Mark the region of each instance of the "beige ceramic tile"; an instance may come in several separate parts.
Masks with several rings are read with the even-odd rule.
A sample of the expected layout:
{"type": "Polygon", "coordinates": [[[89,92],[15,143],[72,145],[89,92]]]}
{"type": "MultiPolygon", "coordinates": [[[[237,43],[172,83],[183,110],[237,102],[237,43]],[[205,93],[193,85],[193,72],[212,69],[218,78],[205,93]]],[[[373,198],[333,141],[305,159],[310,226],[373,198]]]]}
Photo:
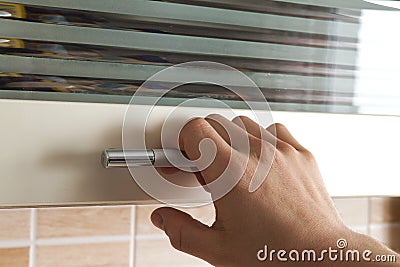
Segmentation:
{"type": "Polygon", "coordinates": [[[143,235],[158,234],[162,234],[162,231],[155,227],[154,227],[152,223],[151,224],[150,216],[152,212],[153,211],[159,207],[160,206],[149,205],[145,205],[143,206],[137,206],[135,216],[136,214],[135,223],[136,231],[136,235],[143,235]]]}
{"type": "Polygon", "coordinates": [[[67,246],[41,246],[37,247],[37,251],[36,266],[39,267],[100,267],[129,267],[129,243],[123,243],[90,244],[67,246]]]}
{"type": "Polygon", "coordinates": [[[3,267],[28,267],[29,265],[29,248],[7,248],[5,249],[0,249],[0,266],[3,267]]]}
{"type": "Polygon", "coordinates": [[[38,238],[68,237],[85,236],[125,235],[129,235],[130,231],[131,207],[127,206],[125,207],[96,207],[74,208],[39,209],[37,214],[38,226],[38,238]]]}
{"type": "Polygon", "coordinates": [[[372,197],[371,200],[371,207],[370,216],[371,223],[400,223],[400,198],[392,198],[376,197],[372,197]]]}
{"type": "Polygon", "coordinates": [[[159,239],[155,240],[136,240],[135,249],[135,267],[175,267],[179,266],[202,267],[207,267],[212,266],[207,263],[201,260],[189,255],[183,253],[176,250],[172,247],[167,239],[159,239]]]}
{"type": "Polygon", "coordinates": [[[30,210],[25,209],[23,210],[0,210],[0,240],[8,240],[25,239],[29,239],[30,219],[30,210]]]}
{"type": "Polygon", "coordinates": [[[370,225],[370,234],[375,238],[384,243],[394,250],[400,252],[400,223],[395,223],[397,224],[376,224],[370,225]]]}
{"type": "MultiPolygon", "coordinates": [[[[143,235],[160,234],[163,232],[152,225],[150,218],[151,212],[161,206],[148,205],[143,206],[137,206],[136,211],[136,235],[143,235]]],[[[194,218],[210,226],[214,222],[215,216],[215,211],[213,205],[208,205],[203,207],[184,209],[180,209],[183,211],[190,214],[194,218]]]]}
{"type": "Polygon", "coordinates": [[[342,217],[347,226],[358,232],[367,233],[368,229],[369,219],[369,198],[334,198],[333,200],[337,209],[342,217]]]}

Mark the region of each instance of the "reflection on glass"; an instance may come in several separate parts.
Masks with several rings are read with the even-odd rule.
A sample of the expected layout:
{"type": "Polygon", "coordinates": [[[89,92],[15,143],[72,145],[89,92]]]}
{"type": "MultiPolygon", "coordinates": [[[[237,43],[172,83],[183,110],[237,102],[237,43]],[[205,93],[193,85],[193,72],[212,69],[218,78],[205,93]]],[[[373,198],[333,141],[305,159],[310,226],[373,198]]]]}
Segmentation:
{"type": "MultiPolygon", "coordinates": [[[[93,0],[97,5],[91,5],[89,1],[79,4],[72,2],[65,6],[58,4],[38,4],[32,0],[25,0],[23,4],[0,3],[0,97],[45,99],[48,94],[52,100],[71,101],[70,95],[81,96],[84,101],[115,102],[114,96],[125,97],[125,103],[129,103],[129,98],[146,79],[166,67],[189,61],[212,61],[227,64],[244,72],[260,87],[273,109],[280,110],[400,115],[400,99],[397,87],[399,83],[397,63],[400,59],[398,49],[400,42],[395,26],[400,24],[399,10],[379,10],[381,6],[361,1],[366,9],[345,7],[329,1],[320,1],[315,6],[296,1],[237,0],[145,1],[118,2],[112,10],[105,0],[93,0]]],[[[225,100],[239,100],[239,97],[222,88],[201,84],[191,84],[176,89],[167,96],[171,99],[180,99],[205,96],[225,100]]],[[[152,93],[165,87],[160,83],[153,88],[146,88],[149,98],[152,93]]],[[[374,1],[390,6],[391,1],[374,1]]]]}

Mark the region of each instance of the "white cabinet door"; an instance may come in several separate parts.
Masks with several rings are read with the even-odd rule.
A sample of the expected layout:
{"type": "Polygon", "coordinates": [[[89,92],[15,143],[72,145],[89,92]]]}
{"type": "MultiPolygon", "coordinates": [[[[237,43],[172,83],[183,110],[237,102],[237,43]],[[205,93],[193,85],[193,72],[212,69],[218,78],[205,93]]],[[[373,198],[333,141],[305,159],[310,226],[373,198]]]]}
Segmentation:
{"type": "MultiPolygon", "coordinates": [[[[0,154],[0,207],[13,206],[104,204],[129,203],[143,204],[155,201],[141,190],[135,183],[127,169],[104,169],[100,162],[101,151],[106,148],[121,148],[122,125],[127,105],[40,101],[0,100],[0,146],[2,150],[0,154]]],[[[400,195],[400,189],[397,185],[400,174],[396,152],[400,150],[400,117],[342,115],[307,113],[273,112],[275,121],[285,123],[297,138],[314,153],[318,160],[329,192],[334,196],[387,195],[400,195]]],[[[161,127],[166,115],[172,107],[158,107],[150,119],[149,126],[152,133],[150,143],[157,145],[161,127]]],[[[198,114],[198,108],[187,108],[181,111],[186,112],[189,116],[198,114]]],[[[209,109],[208,113],[218,113],[218,110],[209,109]]],[[[179,199],[184,200],[184,196],[175,196],[179,199]]],[[[237,114],[247,114],[244,110],[237,114]]],[[[142,116],[139,109],[138,116],[142,116]]]]}
{"type": "Polygon", "coordinates": [[[103,169],[100,163],[100,152],[107,147],[121,147],[121,133],[125,107],[121,105],[87,104],[80,103],[2,100],[0,105],[1,127],[1,145],[4,149],[1,154],[0,205],[6,206],[45,205],[66,205],[123,202],[135,200],[141,202],[148,199],[147,195],[140,191],[131,178],[127,169],[103,169]]]}
{"type": "MultiPolygon", "coordinates": [[[[89,0],[81,1],[59,0],[14,0],[11,4],[21,12],[3,12],[0,19],[0,41],[3,45],[0,58],[0,207],[133,203],[140,204],[156,201],[140,189],[126,168],[104,169],[100,163],[101,152],[107,148],[122,149],[122,127],[127,104],[105,104],[110,103],[128,103],[129,97],[143,82],[168,66],[191,61],[209,61],[227,64],[240,70],[257,84],[270,103],[273,110],[314,111],[336,113],[400,115],[399,77],[396,64],[390,64],[400,60],[398,38],[389,29],[398,22],[397,13],[367,1],[329,1],[293,0],[271,1],[214,0],[168,1],[133,0],[89,0]]],[[[397,152],[400,148],[400,117],[348,115],[296,112],[273,112],[274,121],[285,123],[298,139],[315,154],[330,194],[334,196],[400,195],[397,181],[400,177],[397,152]]],[[[181,99],[204,97],[232,100],[232,95],[223,95],[211,86],[208,90],[194,86],[196,90],[175,92],[165,104],[154,109],[148,123],[146,140],[150,147],[160,147],[160,130],[167,115],[181,99]]],[[[222,111],[205,107],[199,108],[181,108],[180,114],[186,118],[222,111]]],[[[146,116],[146,106],[136,106],[137,118],[146,116]]],[[[176,201],[187,202],[189,198],[184,193],[172,197],[176,201]]],[[[133,122],[132,133],[138,132],[145,126],[139,120],[136,126],[133,122]]],[[[156,85],[148,87],[150,96],[165,86],[156,85]]],[[[143,141],[132,134],[133,147],[143,141]]],[[[244,96],[251,99],[255,91],[247,90],[244,96]]],[[[185,183],[196,184],[196,180],[192,177],[185,179],[185,183]]],[[[220,67],[212,69],[212,74],[219,77],[224,76],[215,71],[220,67]]],[[[237,115],[248,115],[245,110],[236,110],[237,115]]],[[[155,179],[149,171],[148,180],[155,179]]],[[[178,78],[190,75],[180,73],[178,78]]]]}

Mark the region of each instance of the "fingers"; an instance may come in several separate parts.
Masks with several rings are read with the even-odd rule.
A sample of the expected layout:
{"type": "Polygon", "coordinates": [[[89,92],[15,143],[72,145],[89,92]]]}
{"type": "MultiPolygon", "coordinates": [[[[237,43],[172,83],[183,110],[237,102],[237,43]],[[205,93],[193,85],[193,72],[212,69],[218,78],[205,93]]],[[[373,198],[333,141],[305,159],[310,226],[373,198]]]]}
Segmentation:
{"type": "Polygon", "coordinates": [[[249,118],[243,116],[235,118],[232,122],[225,118],[219,115],[209,115],[206,119],[196,118],[185,125],[181,132],[179,137],[181,149],[185,151],[189,159],[196,160],[201,157],[205,157],[206,162],[212,162],[207,168],[201,171],[201,175],[204,179],[206,184],[213,182],[224,172],[233,153],[247,151],[259,157],[262,151],[263,141],[267,141],[278,149],[286,150],[295,149],[301,151],[306,150],[299,143],[282,124],[275,124],[266,129],[266,130],[249,118]],[[209,158],[212,153],[201,153],[199,149],[201,142],[206,139],[210,139],[215,146],[216,150],[215,159],[209,158]],[[250,151],[247,146],[246,142],[250,143],[250,151]]]}
{"type": "Polygon", "coordinates": [[[219,122],[226,118],[219,115],[214,114],[206,117],[205,119],[218,133],[225,141],[227,144],[231,145],[231,140],[226,128],[225,129],[224,125],[219,122]]]}
{"type": "Polygon", "coordinates": [[[218,133],[225,141],[229,145],[238,151],[244,152],[249,150],[248,146],[249,138],[248,134],[245,130],[221,115],[213,114],[206,117],[205,119],[218,133]]]}
{"type": "Polygon", "coordinates": [[[195,161],[201,157],[201,162],[211,163],[207,168],[201,171],[201,173],[204,178],[206,183],[210,183],[219,177],[224,171],[231,157],[232,149],[215,129],[204,119],[200,118],[196,118],[188,122],[182,129],[179,136],[179,140],[180,146],[190,160],[195,161]],[[210,143],[206,143],[203,147],[207,151],[200,152],[200,144],[206,140],[210,141],[216,146],[212,148],[210,143]],[[215,158],[211,158],[214,156],[215,154],[215,158]]]}
{"type": "Polygon", "coordinates": [[[296,149],[297,150],[302,151],[306,150],[291,134],[288,130],[283,124],[277,123],[267,128],[267,131],[271,132],[275,130],[278,139],[290,145],[296,149]],[[274,126],[275,128],[275,129],[273,128],[274,126]]]}
{"type": "Polygon", "coordinates": [[[151,218],[154,225],[162,230],[166,233],[170,240],[171,245],[176,249],[206,260],[210,260],[216,252],[215,249],[219,246],[215,243],[218,242],[217,232],[213,229],[192,218],[190,215],[178,210],[171,208],[159,208],[152,213],[151,218]]]}
{"type": "Polygon", "coordinates": [[[265,140],[265,139],[271,143],[273,143],[276,135],[276,138],[292,146],[298,150],[304,150],[305,148],[295,139],[284,125],[279,123],[274,124],[270,126],[265,130],[258,124],[249,118],[244,116],[240,116],[235,118],[232,122],[233,122],[243,128],[244,125],[246,131],[256,137],[265,140]]]}
{"type": "Polygon", "coordinates": [[[252,177],[248,185],[249,192],[253,192],[257,190],[263,183],[268,175],[269,169],[272,164],[275,151],[275,146],[276,142],[279,142],[276,137],[261,126],[249,118],[244,116],[239,116],[232,120],[232,122],[238,125],[246,131],[253,139],[257,139],[259,142],[253,142],[252,151],[257,157],[257,164],[250,167],[250,173],[252,177]]]}
{"type": "Polygon", "coordinates": [[[239,116],[235,118],[231,121],[246,131],[253,136],[262,140],[268,141],[269,142],[273,144],[276,142],[276,138],[273,134],[262,127],[257,123],[251,119],[245,116],[239,116]]]}

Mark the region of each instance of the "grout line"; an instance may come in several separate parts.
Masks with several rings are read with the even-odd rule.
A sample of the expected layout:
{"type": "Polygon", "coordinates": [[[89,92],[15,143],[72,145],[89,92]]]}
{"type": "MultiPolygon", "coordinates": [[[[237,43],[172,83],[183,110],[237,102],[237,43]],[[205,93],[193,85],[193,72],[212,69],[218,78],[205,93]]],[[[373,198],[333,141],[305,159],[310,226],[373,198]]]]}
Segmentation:
{"type": "Polygon", "coordinates": [[[49,207],[45,207],[45,209],[49,211],[66,210],[73,210],[78,209],[76,210],[85,209],[109,209],[122,208],[126,206],[122,205],[116,205],[118,204],[113,205],[109,205],[95,204],[97,205],[93,205],[85,206],[86,205],[78,206],[74,206],[56,207],[51,206],[49,207]]]}
{"type": "Polygon", "coordinates": [[[136,224],[136,206],[132,206],[131,208],[131,212],[130,237],[130,246],[129,261],[129,265],[130,267],[134,267],[135,263],[135,251],[136,247],[135,246],[136,224]]]}
{"type": "Polygon", "coordinates": [[[383,228],[388,228],[393,227],[400,226],[400,223],[386,222],[382,222],[384,223],[376,223],[370,224],[370,229],[383,228]]]}
{"type": "Polygon", "coordinates": [[[139,240],[168,240],[168,239],[167,235],[163,234],[145,234],[143,235],[136,235],[136,238],[134,239],[139,240]]]}
{"type": "Polygon", "coordinates": [[[368,215],[367,220],[367,235],[371,236],[371,214],[372,216],[371,209],[371,197],[368,197],[368,202],[367,217],[368,215]]]}
{"type": "Polygon", "coordinates": [[[31,243],[29,239],[24,239],[20,240],[12,240],[0,241],[0,248],[23,248],[30,247],[31,243]]]}
{"type": "Polygon", "coordinates": [[[49,238],[37,239],[36,242],[37,245],[53,246],[64,245],[88,244],[113,243],[124,242],[130,241],[131,236],[127,235],[116,235],[112,236],[96,236],[78,237],[56,238],[49,238]]]}
{"type": "Polygon", "coordinates": [[[37,228],[37,210],[34,208],[31,209],[30,224],[30,241],[29,260],[29,267],[36,267],[36,248],[37,228]]]}
{"type": "Polygon", "coordinates": [[[359,233],[366,234],[368,233],[368,226],[366,225],[362,225],[356,226],[352,225],[348,225],[349,228],[354,231],[359,233]]]}

